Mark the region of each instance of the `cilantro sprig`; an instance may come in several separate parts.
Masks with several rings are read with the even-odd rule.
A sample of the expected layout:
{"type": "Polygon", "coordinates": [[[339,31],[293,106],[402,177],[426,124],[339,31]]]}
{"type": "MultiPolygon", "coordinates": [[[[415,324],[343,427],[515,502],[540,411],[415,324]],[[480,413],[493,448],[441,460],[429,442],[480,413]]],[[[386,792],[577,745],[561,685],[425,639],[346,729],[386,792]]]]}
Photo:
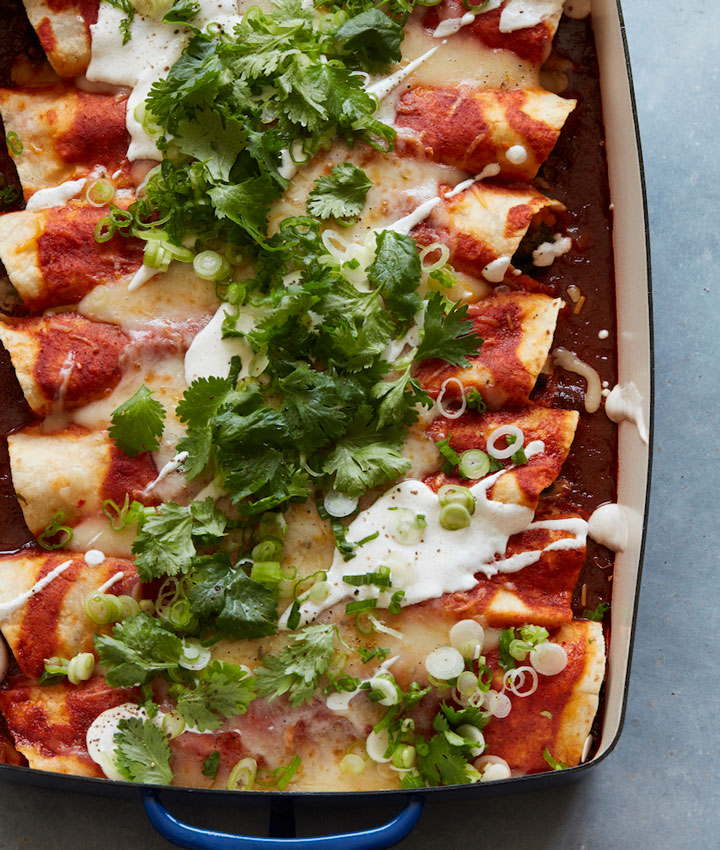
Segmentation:
{"type": "MultiPolygon", "coordinates": [[[[338,135],[350,144],[359,138],[383,150],[391,148],[396,131],[374,118],[378,101],[366,92],[358,70],[382,73],[400,59],[403,26],[376,8],[353,13],[343,10],[321,14],[295,0],[277,0],[271,13],[254,7],[247,10],[232,31],[195,32],[167,77],[154,85],[146,102],[146,118],[162,130],[158,145],[164,153],[162,167],[148,179],[145,196],[131,207],[136,235],[142,236],[151,221],[161,219],[170,240],[179,246],[185,237],[199,233],[245,246],[253,255],[265,241],[268,205],[288,186],[286,162],[293,158],[304,161],[338,135]]],[[[327,183],[310,201],[315,214],[345,217],[354,214],[364,190],[354,171],[348,185],[349,167],[342,168],[329,195],[327,183]]],[[[178,2],[170,12],[180,22],[190,20],[193,3],[178,2]]]]}
{"type": "Polygon", "coordinates": [[[336,625],[313,625],[292,636],[290,643],[283,648],[279,655],[266,655],[263,659],[262,665],[254,670],[257,680],[258,695],[272,699],[287,694],[292,705],[297,706],[312,699],[319,679],[327,671],[335,651],[336,625]]]}
{"type": "Polygon", "coordinates": [[[374,259],[367,266],[368,291],[359,291],[325,250],[316,218],[286,220],[272,242],[272,266],[259,265],[258,277],[228,291],[231,302],[224,328],[227,335],[244,336],[255,353],[266,362],[263,380],[222,378],[199,379],[189,387],[176,413],[187,426],[187,436],[177,446],[188,453],[186,473],[190,479],[207,470],[220,482],[241,515],[250,516],[305,498],[318,486],[324,493],[334,488],[354,498],[393,481],[410,467],[401,447],[409,426],[418,419],[418,405],[431,406],[432,400],[413,376],[413,365],[426,356],[446,356],[457,365],[481,343],[462,307],[450,305],[437,293],[424,303],[418,292],[421,276],[417,245],[408,237],[387,230],[376,234],[374,259]],[[392,374],[393,365],[386,358],[389,345],[404,336],[409,325],[424,313],[425,325],[419,347],[409,353],[402,371],[392,374]],[[250,310],[255,317],[253,329],[240,331],[235,317],[250,310]],[[288,285],[287,274],[296,278],[288,285]]]}
{"type": "Polygon", "coordinates": [[[122,718],[118,724],[118,731],[114,734],[115,752],[114,759],[119,772],[130,781],[152,784],[169,785],[172,781],[172,772],[169,765],[171,753],[168,740],[164,733],[150,721],[136,717],[122,718]]]}
{"type": "Polygon", "coordinates": [[[118,447],[126,454],[132,457],[137,456],[140,452],[157,450],[164,428],[165,410],[162,404],[152,397],[152,392],[144,385],[139,388],[135,394],[113,411],[109,431],[110,435],[118,447]]]}
{"type": "Polygon", "coordinates": [[[351,163],[336,164],[328,175],[317,179],[309,196],[307,207],[309,213],[323,219],[333,217],[337,219],[350,218],[359,215],[365,205],[367,194],[372,184],[363,170],[351,163]]]}

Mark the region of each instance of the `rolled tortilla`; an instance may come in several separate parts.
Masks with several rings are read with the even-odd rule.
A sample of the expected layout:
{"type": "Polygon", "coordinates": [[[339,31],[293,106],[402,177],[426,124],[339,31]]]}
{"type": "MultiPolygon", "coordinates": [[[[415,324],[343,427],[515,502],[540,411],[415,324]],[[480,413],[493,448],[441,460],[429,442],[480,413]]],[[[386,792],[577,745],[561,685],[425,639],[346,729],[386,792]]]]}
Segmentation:
{"type": "MultiPolygon", "coordinates": [[[[546,748],[553,758],[570,766],[580,764],[584,745],[598,709],[600,687],[604,678],[605,660],[605,647],[601,623],[574,620],[550,635],[550,640],[563,646],[568,656],[568,666],[560,673],[551,677],[539,675],[538,689],[529,696],[522,698],[511,695],[512,709],[506,718],[493,718],[483,731],[487,747],[486,753],[504,758],[513,770],[519,773],[532,773],[548,770],[549,766],[543,755],[546,748]]],[[[496,671],[492,687],[500,686],[500,671],[496,671]]],[[[494,667],[490,655],[489,665],[494,667]]]]}
{"type": "Polygon", "coordinates": [[[437,242],[447,245],[450,250],[449,263],[460,271],[492,283],[501,283],[512,269],[512,258],[528,230],[546,220],[554,225],[556,214],[565,209],[562,204],[528,187],[492,185],[477,181],[466,189],[448,197],[442,192],[443,201],[434,208],[428,217],[412,229],[411,236],[421,245],[430,245],[437,242]]]}
{"type": "Polygon", "coordinates": [[[445,384],[444,399],[457,399],[460,395],[459,381],[467,391],[474,387],[481,393],[486,404],[493,409],[506,405],[523,405],[528,403],[529,396],[546,361],[551,347],[558,314],[563,302],[538,293],[508,292],[494,292],[470,306],[468,312],[475,330],[483,340],[476,355],[469,356],[470,368],[455,367],[439,360],[423,361],[414,377],[435,397],[445,384]]]}
{"type": "MultiPolygon", "coordinates": [[[[476,40],[490,49],[510,52],[539,68],[549,56],[554,36],[562,14],[562,0],[490,0],[485,10],[481,10],[470,24],[461,28],[458,34],[460,38],[476,40]],[[527,19],[533,23],[528,27],[527,19]]],[[[460,20],[467,11],[461,0],[444,0],[440,5],[429,8],[423,19],[424,27],[433,33],[442,20],[460,20]]]]}
{"type": "Polygon", "coordinates": [[[116,188],[131,187],[130,168],[126,155],[130,139],[125,126],[126,97],[83,92],[64,85],[19,89],[0,89],[0,111],[6,132],[15,132],[23,143],[22,152],[13,156],[26,198],[34,192],[93,175],[111,177],[116,188]]]}
{"type": "Polygon", "coordinates": [[[20,597],[55,569],[70,561],[70,565],[19,607],[0,620],[0,628],[20,668],[26,675],[38,679],[45,670],[44,659],[55,656],[68,659],[81,652],[93,652],[93,634],[110,631],[110,626],[99,626],[87,617],[83,609],[84,600],[111,579],[116,579],[106,592],[112,595],[131,595],[139,599],[141,587],[137,572],[131,561],[107,557],[100,565],[89,565],[82,554],[58,551],[51,553],[20,554],[0,561],[0,606],[20,597]]]}
{"type": "Polygon", "coordinates": [[[132,700],[139,701],[140,689],[113,689],[106,684],[103,675],[98,675],[77,685],[73,685],[66,681],[52,685],[41,685],[19,673],[9,677],[0,689],[0,708],[6,720],[8,728],[18,750],[26,757],[31,768],[59,773],[95,777],[104,777],[102,770],[88,755],[86,743],[87,732],[93,720],[104,711],[132,700]]]}
{"type": "Polygon", "coordinates": [[[95,230],[99,221],[108,215],[109,209],[72,201],[65,206],[41,210],[10,213],[0,217],[0,256],[11,282],[29,310],[38,311],[54,306],[75,304],[96,286],[113,282],[123,278],[130,279],[142,264],[143,250],[141,241],[132,237],[113,236],[110,240],[100,243],[95,240],[95,230]]]}
{"type": "Polygon", "coordinates": [[[34,412],[43,417],[55,410],[71,410],[102,398],[110,393],[123,377],[122,356],[131,339],[115,325],[88,321],[76,313],[58,313],[41,317],[10,320],[0,324],[0,339],[10,354],[14,369],[27,400],[34,412]]]}
{"type": "Polygon", "coordinates": [[[396,124],[402,130],[398,146],[400,151],[419,151],[430,160],[463,169],[474,174],[482,172],[487,166],[496,164],[500,167],[499,175],[503,180],[530,182],[552,150],[567,118],[577,101],[564,99],[542,89],[490,90],[460,86],[452,88],[417,87],[403,94],[398,102],[396,124]],[[408,144],[409,138],[417,144],[408,144]]]}
{"type": "MultiPolygon", "coordinates": [[[[542,450],[528,456],[526,464],[512,467],[511,458],[502,462],[508,470],[497,479],[488,491],[489,498],[508,504],[517,504],[536,510],[541,493],[555,481],[572,445],[579,417],[576,411],[535,407],[516,411],[508,410],[478,414],[470,411],[454,421],[439,416],[430,426],[429,433],[435,440],[448,439],[450,446],[459,454],[470,449],[487,450],[487,438],[499,427],[513,425],[522,431],[526,448],[533,442],[542,442],[542,450]]],[[[468,483],[441,472],[426,479],[427,484],[436,489],[446,483],[468,483]]],[[[504,448],[503,438],[499,438],[496,448],[504,448]]]]}
{"type": "Polygon", "coordinates": [[[57,74],[64,78],[72,78],[84,73],[90,61],[91,49],[90,25],[97,22],[99,0],[64,0],[58,3],[51,0],[23,0],[29,20],[36,31],[42,47],[57,74]]]}
{"type": "Polygon", "coordinates": [[[84,518],[101,515],[103,500],[111,499],[121,506],[127,493],[128,498],[154,504],[154,494],[144,495],[144,488],[158,476],[155,464],[150,454],[141,454],[134,458],[127,457],[117,448],[106,431],[87,431],[75,425],[54,434],[44,434],[37,426],[10,435],[8,442],[13,481],[28,527],[35,536],[39,535],[60,510],[64,513],[63,524],[73,526],[84,518]]]}

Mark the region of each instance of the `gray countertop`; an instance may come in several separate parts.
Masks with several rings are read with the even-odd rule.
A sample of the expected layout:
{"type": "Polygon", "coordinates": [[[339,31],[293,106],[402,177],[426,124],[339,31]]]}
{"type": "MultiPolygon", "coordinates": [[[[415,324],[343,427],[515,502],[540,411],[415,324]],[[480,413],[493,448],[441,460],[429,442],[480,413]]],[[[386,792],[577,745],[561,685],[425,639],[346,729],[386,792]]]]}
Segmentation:
{"type": "MultiPolygon", "coordinates": [[[[717,556],[720,549],[720,520],[714,498],[720,476],[717,358],[720,354],[720,293],[712,261],[720,259],[720,158],[716,140],[720,119],[720,23],[710,0],[678,0],[674,4],[649,0],[626,0],[624,8],[638,103],[648,189],[653,257],[656,356],[656,431],[651,515],[625,729],[614,752],[579,782],[545,791],[486,798],[476,802],[429,803],[415,832],[399,846],[405,849],[501,847],[505,850],[641,848],[688,850],[716,848],[720,829],[719,736],[717,731],[718,679],[707,660],[717,658],[718,608],[717,556]]],[[[150,826],[138,799],[115,801],[0,782],[0,848],[61,848],[79,845],[106,850],[169,848],[150,826]]],[[[186,809],[183,816],[198,825],[265,835],[266,805],[258,801],[257,809],[186,809]]],[[[315,811],[299,817],[300,835],[380,824],[385,811],[315,811]]]]}

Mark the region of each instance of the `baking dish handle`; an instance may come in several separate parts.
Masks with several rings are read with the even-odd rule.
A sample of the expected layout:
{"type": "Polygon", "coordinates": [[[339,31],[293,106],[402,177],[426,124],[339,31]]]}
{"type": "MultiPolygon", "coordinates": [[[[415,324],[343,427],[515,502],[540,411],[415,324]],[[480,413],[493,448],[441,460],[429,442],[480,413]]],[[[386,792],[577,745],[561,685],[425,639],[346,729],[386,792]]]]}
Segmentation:
{"type": "Polygon", "coordinates": [[[144,795],[145,810],[152,824],[164,838],[178,846],[192,850],[381,850],[397,843],[409,834],[419,819],[423,806],[423,799],[411,799],[404,810],[391,821],[379,827],[362,831],[325,836],[304,838],[272,838],[236,835],[198,828],[181,822],[171,815],[160,801],[156,791],[147,791],[144,795]]]}

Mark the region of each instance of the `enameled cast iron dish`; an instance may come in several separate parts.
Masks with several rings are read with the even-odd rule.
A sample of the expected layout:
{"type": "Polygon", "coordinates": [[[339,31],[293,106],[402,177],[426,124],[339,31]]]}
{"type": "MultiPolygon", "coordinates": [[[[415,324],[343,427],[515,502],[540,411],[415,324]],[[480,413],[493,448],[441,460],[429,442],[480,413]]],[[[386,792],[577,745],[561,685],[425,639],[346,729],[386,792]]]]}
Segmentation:
{"type": "Polygon", "coordinates": [[[627,550],[616,557],[612,602],[612,633],[609,647],[601,741],[597,753],[589,762],[569,769],[468,786],[387,791],[323,793],[280,791],[233,791],[165,788],[161,792],[155,787],[70,776],[0,764],[0,779],[95,794],[130,796],[141,794],[150,820],[165,838],[181,847],[206,850],[379,850],[401,841],[416,825],[426,799],[467,799],[509,792],[544,788],[577,779],[606,757],[616,745],[623,725],[645,537],[651,462],[653,375],[649,243],[639,135],[620,0],[592,0],[592,20],[597,46],[606,136],[610,191],[614,207],[614,238],[618,321],[619,383],[634,382],[643,396],[651,446],[643,444],[635,427],[627,422],[620,427],[618,501],[625,509],[630,530],[627,550]],[[175,819],[160,802],[160,794],[177,808],[184,802],[209,804],[244,803],[270,797],[270,836],[266,838],[233,835],[191,827],[175,819]],[[398,816],[379,828],[338,835],[309,838],[294,838],[294,806],[308,802],[347,806],[356,821],[363,806],[394,801],[406,805],[398,816]]]}

